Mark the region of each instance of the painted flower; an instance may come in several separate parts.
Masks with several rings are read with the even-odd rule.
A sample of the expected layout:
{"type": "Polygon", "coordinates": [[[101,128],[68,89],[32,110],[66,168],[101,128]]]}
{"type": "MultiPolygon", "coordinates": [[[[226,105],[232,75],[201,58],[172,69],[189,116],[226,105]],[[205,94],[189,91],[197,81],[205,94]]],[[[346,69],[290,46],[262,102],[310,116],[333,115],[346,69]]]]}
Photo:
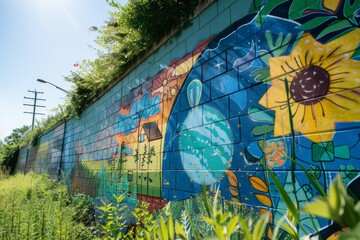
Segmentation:
{"type": "Polygon", "coordinates": [[[270,141],[266,141],[266,149],[265,147],[266,160],[268,167],[272,168],[276,167],[280,167],[284,165],[286,161],[286,156],[287,156],[284,150],[284,145],[283,141],[271,140],[270,141]]]}
{"type": "Polygon", "coordinates": [[[313,141],[318,142],[331,141],[334,134],[335,124],[338,122],[348,122],[360,120],[360,62],[350,59],[360,41],[360,30],[357,29],[341,37],[326,44],[322,44],[318,42],[310,35],[305,35],[298,43],[291,54],[288,56],[274,57],[269,59],[271,82],[271,86],[259,102],[264,107],[275,110],[275,121],[274,132],[275,136],[281,136],[291,133],[291,128],[290,115],[292,116],[293,130],[301,133],[313,141]]]}

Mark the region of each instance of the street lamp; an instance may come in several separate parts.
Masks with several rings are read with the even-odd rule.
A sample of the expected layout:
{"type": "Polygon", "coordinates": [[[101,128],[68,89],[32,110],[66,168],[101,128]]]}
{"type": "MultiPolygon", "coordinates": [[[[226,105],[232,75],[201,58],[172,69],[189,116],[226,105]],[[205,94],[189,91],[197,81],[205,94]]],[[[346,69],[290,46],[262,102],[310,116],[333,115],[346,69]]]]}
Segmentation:
{"type": "Polygon", "coordinates": [[[37,79],[38,82],[45,83],[46,85],[46,83],[51,85],[64,92],[68,94],[69,94],[69,91],[66,90],[50,82],[46,81],[42,79],[37,79]]]}

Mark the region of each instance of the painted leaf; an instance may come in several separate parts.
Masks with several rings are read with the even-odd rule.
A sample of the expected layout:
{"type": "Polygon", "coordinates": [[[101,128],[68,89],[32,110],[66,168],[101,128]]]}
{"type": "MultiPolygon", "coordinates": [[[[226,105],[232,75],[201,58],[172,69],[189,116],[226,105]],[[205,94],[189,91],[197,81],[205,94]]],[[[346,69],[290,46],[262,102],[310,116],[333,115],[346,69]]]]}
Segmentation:
{"type": "Polygon", "coordinates": [[[302,17],[306,14],[310,12],[322,12],[323,10],[322,5],[317,1],[311,1],[297,0],[293,0],[289,10],[289,18],[293,20],[302,17]]]}
{"type": "Polygon", "coordinates": [[[350,21],[344,20],[339,20],[335,21],[321,32],[317,37],[317,39],[318,39],[325,36],[326,35],[343,29],[344,31],[347,28],[352,27],[352,24],[348,22],[350,21]]]}
{"type": "Polygon", "coordinates": [[[360,49],[359,45],[358,45],[351,58],[358,60],[359,60],[360,53],[360,49]]]}
{"type": "Polygon", "coordinates": [[[260,126],[258,126],[253,128],[252,130],[252,134],[255,136],[261,136],[273,131],[274,130],[274,126],[264,125],[260,126]]]}
{"type": "Polygon", "coordinates": [[[252,177],[249,177],[249,180],[252,186],[257,190],[263,192],[268,192],[269,190],[267,186],[260,178],[254,176],[250,176],[252,177]]]}
{"type": "Polygon", "coordinates": [[[279,2],[277,1],[268,1],[261,10],[259,14],[260,17],[256,18],[256,25],[259,26],[263,23],[263,21],[268,14],[278,5],[279,5],[279,2]]]}
{"type": "Polygon", "coordinates": [[[325,16],[323,17],[318,17],[311,20],[307,22],[300,26],[301,29],[304,30],[310,30],[315,28],[329,20],[336,17],[332,16],[325,16]]]}
{"type": "MultiPolygon", "coordinates": [[[[357,9],[358,8],[358,4],[356,4],[356,1],[353,1],[353,3],[351,6],[351,1],[345,1],[344,6],[344,8],[343,13],[346,18],[350,18],[351,20],[351,18],[354,14],[354,13],[357,9]]],[[[355,21],[354,24],[356,24],[355,21]]]]}
{"type": "Polygon", "coordinates": [[[227,175],[229,183],[231,184],[229,185],[236,186],[234,187],[238,186],[238,180],[234,172],[233,172],[229,170],[225,170],[225,174],[227,175]]]}
{"type": "Polygon", "coordinates": [[[272,53],[274,57],[275,56],[279,56],[283,55],[283,54],[287,49],[289,45],[289,43],[292,37],[292,34],[290,33],[288,33],[283,40],[280,45],[275,48],[272,53]]]}
{"type": "Polygon", "coordinates": [[[254,121],[268,122],[272,122],[274,121],[274,117],[270,115],[264,111],[256,107],[250,107],[248,113],[250,118],[254,121]]]}
{"type": "Polygon", "coordinates": [[[239,192],[235,187],[228,187],[228,189],[233,196],[239,196],[240,193],[239,192]]]}
{"type": "MultiPolygon", "coordinates": [[[[265,81],[265,82],[269,80],[270,74],[269,68],[261,68],[263,69],[259,69],[254,71],[250,73],[250,76],[256,76],[255,79],[257,81],[265,81]]],[[[265,62],[267,61],[268,63],[268,58],[265,58],[265,55],[263,59],[263,56],[261,59],[265,62]]]]}
{"type": "Polygon", "coordinates": [[[261,0],[254,0],[252,6],[251,4],[251,8],[250,12],[255,11],[259,11],[263,5],[262,3],[264,2],[261,0]]]}
{"type": "Polygon", "coordinates": [[[255,194],[255,197],[262,203],[267,206],[272,206],[272,203],[270,198],[269,197],[262,194],[255,194]]]}

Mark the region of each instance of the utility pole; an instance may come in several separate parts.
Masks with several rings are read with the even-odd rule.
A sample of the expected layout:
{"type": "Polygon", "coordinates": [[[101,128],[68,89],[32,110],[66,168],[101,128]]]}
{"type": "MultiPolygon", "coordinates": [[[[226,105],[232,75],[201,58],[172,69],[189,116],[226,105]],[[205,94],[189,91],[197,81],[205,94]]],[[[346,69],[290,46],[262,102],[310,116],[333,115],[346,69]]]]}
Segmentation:
{"type": "MultiPolygon", "coordinates": [[[[42,113],[37,113],[36,110],[37,107],[41,107],[45,108],[45,106],[41,105],[37,105],[37,101],[46,101],[46,99],[38,98],[38,94],[43,94],[43,92],[39,92],[35,89],[34,91],[28,90],[28,92],[30,92],[34,94],[34,97],[24,97],[24,99],[28,99],[33,101],[33,104],[22,104],[25,106],[29,106],[33,108],[33,111],[31,112],[25,112],[23,113],[32,114],[32,125],[31,129],[35,128],[34,127],[35,119],[35,115],[46,115],[42,113]]],[[[24,175],[26,172],[27,165],[29,154],[29,147],[27,147],[27,151],[25,163],[24,170],[24,175]]]]}
{"type": "Polygon", "coordinates": [[[24,106],[28,106],[33,107],[33,111],[31,112],[23,112],[25,113],[32,114],[32,130],[34,127],[35,119],[35,115],[46,115],[42,113],[37,113],[36,110],[37,107],[41,107],[45,108],[45,106],[41,105],[37,105],[37,101],[46,101],[46,99],[38,98],[38,94],[43,94],[43,92],[40,92],[35,89],[34,91],[28,90],[28,92],[34,93],[34,98],[28,97],[24,97],[24,99],[28,99],[33,100],[33,104],[23,104],[24,106]]]}

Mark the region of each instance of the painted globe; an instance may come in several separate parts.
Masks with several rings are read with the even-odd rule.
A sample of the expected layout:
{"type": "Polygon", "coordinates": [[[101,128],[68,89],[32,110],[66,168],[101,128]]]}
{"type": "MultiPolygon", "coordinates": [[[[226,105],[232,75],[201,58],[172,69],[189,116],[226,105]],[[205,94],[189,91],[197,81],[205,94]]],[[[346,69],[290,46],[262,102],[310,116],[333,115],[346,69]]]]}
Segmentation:
{"type": "Polygon", "coordinates": [[[195,182],[204,185],[210,185],[217,182],[222,178],[224,170],[226,170],[230,164],[232,153],[232,144],[231,146],[232,138],[231,131],[229,123],[225,120],[223,115],[216,109],[212,107],[204,105],[203,107],[196,107],[190,110],[182,126],[182,129],[179,140],[179,144],[181,155],[181,159],[184,169],[187,173],[190,179],[195,182]]]}

